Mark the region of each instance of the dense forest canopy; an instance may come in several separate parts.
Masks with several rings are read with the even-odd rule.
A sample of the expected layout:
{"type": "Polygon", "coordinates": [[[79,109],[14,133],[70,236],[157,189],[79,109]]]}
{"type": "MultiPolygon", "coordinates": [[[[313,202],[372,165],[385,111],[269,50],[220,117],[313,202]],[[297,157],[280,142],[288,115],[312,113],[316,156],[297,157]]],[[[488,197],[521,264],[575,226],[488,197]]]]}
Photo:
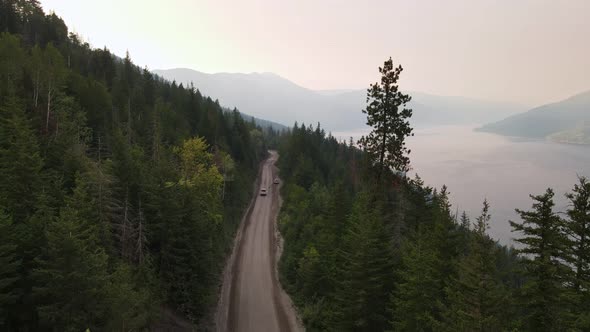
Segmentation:
{"type": "Polygon", "coordinates": [[[166,81],[133,64],[130,54],[121,59],[105,48],[95,49],[70,32],[58,15],[44,13],[37,0],[0,0],[0,331],[132,331],[166,326],[161,314],[178,313],[205,330],[217,293],[221,269],[245,206],[249,203],[259,163],[266,157],[268,146],[278,147],[283,201],[278,225],[285,241],[279,266],[281,282],[293,298],[308,331],[590,331],[590,183],[583,176],[566,197],[571,202],[564,214],[554,209],[554,191],[531,196],[532,208],[517,210],[523,220],[511,222],[519,249],[501,246],[486,234],[491,218],[488,202],[484,200],[480,216],[452,213],[448,188],[430,188],[418,177],[405,177],[411,163],[404,139],[412,133],[411,110],[404,108],[411,97],[400,92],[397,81],[402,70],[389,59],[380,70],[381,80],[368,90],[367,123],[375,130],[360,142],[340,142],[318,126],[299,124],[281,134],[244,119],[237,110],[228,111],[193,87],[166,81]]]}
{"type": "Polygon", "coordinates": [[[138,330],[156,323],[162,307],[170,308],[197,322],[212,309],[223,262],[242,212],[249,200],[259,161],[266,155],[265,130],[242,118],[237,111],[226,112],[216,101],[201,95],[197,89],[166,81],[134,65],[129,54],[123,60],[105,49],[95,49],[67,30],[66,24],[54,13],[46,15],[36,0],[1,0],[0,5],[0,247],[0,329],[29,331],[138,330]]]}
{"type": "Polygon", "coordinates": [[[567,196],[570,203],[566,214],[555,210],[552,189],[541,195],[531,196],[533,202],[531,210],[517,210],[523,222],[511,222],[519,250],[500,245],[487,234],[491,219],[489,202],[484,201],[480,216],[473,218],[453,211],[449,200],[449,190],[445,187],[437,189],[426,186],[419,177],[411,179],[398,171],[410,168],[408,152],[404,147],[404,138],[412,133],[407,124],[412,112],[403,106],[410,98],[400,92],[396,83],[402,66],[395,70],[390,58],[380,70],[383,79],[368,89],[367,122],[375,130],[357,144],[352,140],[347,144],[339,143],[319,127],[297,125],[287,134],[282,136],[279,150],[281,174],[286,183],[283,190],[285,200],[278,224],[285,239],[285,247],[280,266],[281,281],[294,299],[307,330],[312,331],[585,331],[590,329],[590,184],[583,176],[567,196]]]}

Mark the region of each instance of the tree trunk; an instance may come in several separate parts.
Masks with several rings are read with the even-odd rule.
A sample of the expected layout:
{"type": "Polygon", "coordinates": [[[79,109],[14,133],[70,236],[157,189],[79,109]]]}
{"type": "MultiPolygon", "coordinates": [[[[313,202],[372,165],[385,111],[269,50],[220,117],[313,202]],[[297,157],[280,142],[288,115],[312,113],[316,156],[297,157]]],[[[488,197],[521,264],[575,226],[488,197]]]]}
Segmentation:
{"type": "Polygon", "coordinates": [[[144,241],[143,219],[143,213],[141,207],[141,199],[139,199],[139,218],[138,231],[137,250],[136,250],[138,257],[137,257],[139,265],[143,262],[144,258],[144,253],[143,248],[145,244],[144,241]]]}
{"type": "Polygon", "coordinates": [[[386,137],[388,128],[387,127],[387,123],[388,113],[387,115],[388,108],[389,92],[387,86],[385,89],[385,99],[383,103],[383,112],[382,131],[383,129],[382,136],[381,150],[380,159],[380,163],[378,176],[378,180],[380,180],[382,174],[384,169],[384,163],[386,148],[386,137]]]}
{"type": "Polygon", "coordinates": [[[50,115],[51,99],[51,82],[49,82],[48,91],[47,111],[46,114],[46,131],[48,134],[49,130],[49,119],[50,115]]]}
{"type": "Polygon", "coordinates": [[[127,230],[129,223],[129,190],[127,186],[126,191],[126,193],[124,205],[124,214],[122,223],[121,238],[121,250],[122,256],[123,258],[128,260],[129,256],[127,248],[128,244],[127,243],[127,230]]]}
{"type": "Polygon", "coordinates": [[[577,292],[581,292],[582,290],[581,284],[583,268],[584,263],[582,257],[584,253],[584,249],[586,246],[586,241],[585,236],[586,230],[584,226],[580,239],[578,246],[577,251],[576,277],[574,287],[577,292]]]}
{"type": "Polygon", "coordinates": [[[40,70],[38,69],[36,73],[36,77],[34,91],[34,105],[36,109],[38,106],[38,100],[40,89],[40,70]]]}
{"type": "MultiPolygon", "coordinates": [[[[378,179],[380,179],[384,169],[384,162],[386,146],[386,132],[384,128],[383,133],[382,141],[381,145],[380,162],[378,177],[378,179]]],[[[384,125],[385,127],[385,123],[386,119],[384,119],[384,125]]]]}
{"type": "Polygon", "coordinates": [[[128,143],[131,144],[131,130],[132,126],[131,119],[131,110],[130,97],[128,97],[128,109],[127,116],[128,114],[127,125],[127,135],[128,143]]]}
{"type": "Polygon", "coordinates": [[[154,162],[159,159],[159,133],[158,118],[158,114],[155,110],[154,115],[153,129],[152,144],[152,161],[155,161],[154,162]]]}

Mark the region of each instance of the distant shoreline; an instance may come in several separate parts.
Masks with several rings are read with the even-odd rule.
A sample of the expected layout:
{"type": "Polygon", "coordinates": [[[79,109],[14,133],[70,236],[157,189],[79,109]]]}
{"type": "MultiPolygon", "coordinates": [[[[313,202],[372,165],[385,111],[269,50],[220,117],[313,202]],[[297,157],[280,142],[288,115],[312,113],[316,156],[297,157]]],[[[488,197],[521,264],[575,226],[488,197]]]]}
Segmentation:
{"type": "Polygon", "coordinates": [[[590,146],[590,143],[580,142],[571,141],[562,139],[547,137],[546,140],[553,143],[563,144],[581,146],[590,146]]]}

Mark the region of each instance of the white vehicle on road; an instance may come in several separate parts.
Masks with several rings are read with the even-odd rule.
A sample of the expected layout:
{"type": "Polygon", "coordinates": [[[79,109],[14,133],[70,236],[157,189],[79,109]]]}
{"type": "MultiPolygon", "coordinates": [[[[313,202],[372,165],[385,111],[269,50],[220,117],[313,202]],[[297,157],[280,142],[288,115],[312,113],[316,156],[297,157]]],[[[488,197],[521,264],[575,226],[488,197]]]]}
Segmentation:
{"type": "Polygon", "coordinates": [[[265,188],[261,188],[260,193],[261,196],[266,196],[267,194],[267,189],[265,188]]]}

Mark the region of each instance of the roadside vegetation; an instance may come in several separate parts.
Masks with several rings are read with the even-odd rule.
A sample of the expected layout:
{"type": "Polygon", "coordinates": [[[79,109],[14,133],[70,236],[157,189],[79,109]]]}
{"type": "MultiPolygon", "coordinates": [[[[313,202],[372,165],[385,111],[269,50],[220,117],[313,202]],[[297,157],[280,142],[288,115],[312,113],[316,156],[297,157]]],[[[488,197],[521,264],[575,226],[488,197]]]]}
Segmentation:
{"type": "Polygon", "coordinates": [[[217,296],[221,272],[241,216],[252,195],[257,170],[269,147],[278,148],[284,202],[278,224],[285,241],[279,268],[281,281],[296,303],[308,331],[589,331],[590,323],[590,182],[582,176],[566,196],[569,202],[566,212],[555,210],[553,189],[531,195],[531,206],[517,209],[521,220],[512,221],[517,249],[500,245],[486,234],[492,217],[486,200],[479,216],[454,213],[449,200],[449,188],[430,188],[417,176],[410,179],[411,153],[404,140],[412,134],[411,111],[406,105],[412,97],[401,92],[397,82],[403,70],[389,58],[379,70],[379,81],[369,87],[365,112],[372,133],[358,141],[340,142],[317,125],[297,124],[281,135],[252,121],[245,121],[237,110],[228,111],[193,87],[166,81],[133,64],[130,54],[120,59],[105,48],[96,50],[72,33],[55,13],[45,14],[36,0],[0,0],[0,331],[135,331],[169,327],[161,315],[185,318],[195,325],[208,321],[217,296]]]}
{"type": "Polygon", "coordinates": [[[389,59],[380,69],[380,81],[368,88],[367,122],[374,130],[358,142],[340,142],[317,126],[295,125],[288,135],[283,136],[280,145],[280,170],[285,182],[283,196],[285,200],[280,216],[280,229],[285,239],[285,248],[280,263],[281,281],[296,303],[308,331],[585,331],[590,329],[590,183],[583,177],[566,196],[570,203],[567,211],[556,211],[553,204],[554,193],[551,189],[531,197],[532,207],[517,211],[523,220],[511,222],[518,250],[498,244],[486,234],[491,219],[489,202],[484,201],[479,217],[454,212],[449,201],[449,188],[428,188],[418,176],[412,179],[405,176],[410,167],[410,151],[405,148],[404,139],[411,134],[410,120],[412,112],[404,106],[412,98],[400,92],[397,81],[402,70],[389,59]]]}
{"type": "Polygon", "coordinates": [[[0,331],[128,331],[144,329],[157,322],[163,306],[197,323],[214,305],[222,266],[241,215],[250,198],[259,162],[267,154],[262,129],[251,122],[245,122],[238,113],[223,110],[217,102],[200,94],[196,88],[163,80],[134,65],[129,55],[124,59],[118,58],[106,49],[94,49],[69,32],[64,22],[54,14],[44,14],[37,1],[2,0],[0,7],[0,331]]]}

